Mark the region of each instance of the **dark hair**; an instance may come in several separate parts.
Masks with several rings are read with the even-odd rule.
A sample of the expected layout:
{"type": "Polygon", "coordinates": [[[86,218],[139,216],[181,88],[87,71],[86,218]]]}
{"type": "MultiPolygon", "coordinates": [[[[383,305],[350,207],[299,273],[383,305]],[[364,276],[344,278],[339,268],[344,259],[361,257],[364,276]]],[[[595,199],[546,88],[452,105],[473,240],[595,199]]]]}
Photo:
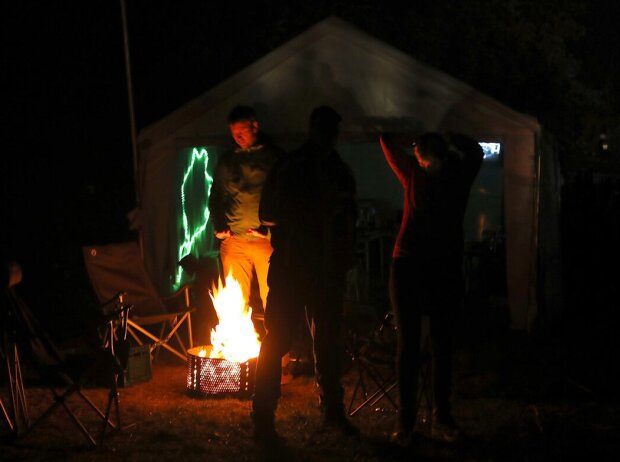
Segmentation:
{"type": "Polygon", "coordinates": [[[441,134],[433,132],[428,132],[418,136],[416,140],[415,145],[420,153],[424,157],[431,156],[443,160],[448,156],[448,145],[447,143],[441,134]]]}
{"type": "Polygon", "coordinates": [[[322,105],[324,106],[319,106],[313,109],[310,115],[309,122],[311,128],[325,129],[326,128],[335,128],[342,119],[342,118],[338,112],[330,106],[322,105]]]}
{"type": "Polygon", "coordinates": [[[228,116],[228,120],[230,124],[240,121],[249,121],[257,119],[256,113],[252,107],[248,106],[240,105],[236,105],[230,112],[228,116]]]}

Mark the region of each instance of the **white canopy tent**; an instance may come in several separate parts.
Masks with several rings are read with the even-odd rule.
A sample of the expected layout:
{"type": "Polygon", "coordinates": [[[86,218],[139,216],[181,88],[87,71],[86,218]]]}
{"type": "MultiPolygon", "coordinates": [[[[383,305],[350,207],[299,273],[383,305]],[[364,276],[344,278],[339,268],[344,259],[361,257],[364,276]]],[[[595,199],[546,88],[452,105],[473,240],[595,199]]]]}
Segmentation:
{"type": "MultiPolygon", "coordinates": [[[[141,131],[138,138],[141,209],[141,232],[146,266],[162,290],[169,288],[179,257],[179,236],[182,232],[177,218],[180,205],[178,165],[179,157],[195,147],[206,147],[211,156],[230,145],[226,115],[235,104],[249,104],[257,110],[263,129],[285,148],[295,147],[305,140],[308,114],[315,105],[330,104],[343,115],[341,143],[339,150],[356,175],[360,197],[376,200],[388,213],[397,210],[402,201],[402,190],[383,159],[377,139],[382,131],[461,131],[481,141],[502,143],[503,166],[498,171],[499,196],[474,186],[471,201],[494,202],[497,206],[485,221],[490,230],[503,222],[506,244],[508,302],[512,329],[530,330],[537,315],[539,281],[537,275],[539,248],[541,165],[556,173],[557,167],[550,150],[543,149],[541,128],[535,118],[519,113],[449,76],[420,62],[335,17],[329,17],[159,121],[141,131]]],[[[558,176],[551,175],[544,187],[546,207],[557,212],[558,176]]],[[[553,261],[546,274],[557,268],[557,229],[552,223],[544,240],[553,261]]],[[[480,217],[469,216],[466,226],[466,238],[479,240],[480,217]]]]}

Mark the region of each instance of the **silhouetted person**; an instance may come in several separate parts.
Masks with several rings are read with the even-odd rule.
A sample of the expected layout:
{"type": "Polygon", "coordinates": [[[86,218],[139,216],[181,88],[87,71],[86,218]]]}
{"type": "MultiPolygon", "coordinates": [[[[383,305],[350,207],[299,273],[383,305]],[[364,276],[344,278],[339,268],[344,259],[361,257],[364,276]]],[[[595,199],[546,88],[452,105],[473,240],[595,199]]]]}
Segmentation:
{"type": "Polygon", "coordinates": [[[280,395],[281,357],[288,352],[299,325],[305,314],[312,338],[316,380],[319,388],[323,424],[353,435],[358,430],[346,419],[343,401],[344,391],[340,382],[343,351],[341,332],[341,323],[346,271],[352,266],[354,254],[354,233],[356,217],[355,181],[349,169],[334,149],[339,131],[340,116],[332,107],[322,106],[313,110],[310,116],[308,141],[276,164],[266,182],[260,206],[261,222],[271,227],[273,251],[268,277],[269,289],[265,320],[267,333],[262,342],[257,365],[252,417],[255,437],[258,442],[269,442],[277,437],[274,424],[274,416],[280,395]]]}
{"type": "Polygon", "coordinates": [[[463,248],[463,220],[471,186],[482,163],[483,151],[476,141],[463,135],[453,135],[448,142],[438,133],[426,133],[418,137],[410,155],[394,135],[384,134],[381,138],[381,145],[387,161],[404,188],[404,211],[400,229],[394,246],[390,278],[390,298],[398,329],[398,346],[397,369],[400,393],[399,431],[392,438],[406,443],[411,441],[417,417],[418,374],[420,363],[420,348],[422,316],[428,314],[433,364],[433,391],[436,405],[432,419],[431,436],[445,442],[455,442],[459,436],[459,430],[453,418],[451,406],[452,356],[452,341],[455,318],[464,294],[464,284],[462,272],[463,248]]]}

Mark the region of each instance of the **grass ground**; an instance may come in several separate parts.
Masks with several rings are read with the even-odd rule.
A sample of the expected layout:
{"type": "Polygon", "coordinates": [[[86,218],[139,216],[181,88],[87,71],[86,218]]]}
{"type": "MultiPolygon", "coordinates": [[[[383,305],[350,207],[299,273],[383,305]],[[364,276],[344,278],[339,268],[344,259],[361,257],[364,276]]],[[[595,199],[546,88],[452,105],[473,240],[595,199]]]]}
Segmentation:
{"type": "MultiPolygon", "coordinates": [[[[189,396],[186,390],[186,365],[163,357],[152,366],[152,380],[120,389],[123,430],[110,435],[102,447],[90,448],[62,409],[58,409],[45,423],[17,441],[10,437],[4,422],[0,421],[2,460],[135,461],[224,461],[281,460],[319,461],[403,461],[412,459],[438,461],[533,461],[574,459],[611,460],[620,449],[618,428],[620,405],[613,396],[597,394],[592,388],[568,376],[557,349],[532,337],[513,333],[494,324],[465,322],[461,325],[455,364],[455,416],[467,436],[461,443],[450,447],[424,439],[415,449],[404,450],[389,443],[388,435],[394,429],[397,413],[387,399],[364,408],[350,419],[362,430],[361,438],[348,438],[323,430],[320,423],[317,395],[312,377],[302,372],[282,388],[283,394],[277,416],[277,429],[287,443],[284,452],[261,453],[252,441],[248,399],[225,397],[198,399],[189,396]]],[[[26,390],[31,417],[35,418],[50,402],[48,392],[32,386],[26,390]]],[[[358,377],[357,368],[349,367],[344,378],[348,405],[358,377]]],[[[95,388],[86,391],[101,406],[106,400],[106,390],[95,388]]],[[[71,406],[88,422],[92,423],[89,412],[77,402],[71,406]]]]}

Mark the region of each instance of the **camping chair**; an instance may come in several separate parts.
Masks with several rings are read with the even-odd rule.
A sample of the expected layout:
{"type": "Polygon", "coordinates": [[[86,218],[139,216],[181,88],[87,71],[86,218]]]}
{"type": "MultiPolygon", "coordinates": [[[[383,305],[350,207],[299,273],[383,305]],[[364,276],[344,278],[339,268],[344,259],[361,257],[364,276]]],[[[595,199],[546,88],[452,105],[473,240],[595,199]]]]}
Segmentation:
{"type": "Polygon", "coordinates": [[[94,291],[100,302],[104,303],[118,296],[122,305],[131,305],[132,307],[127,321],[129,334],[138,345],[148,344],[152,355],[160,351],[160,346],[185,362],[187,358],[187,349],[193,347],[191,312],[195,311],[190,305],[189,286],[185,285],[169,297],[161,297],[149,277],[144,266],[138,246],[136,242],[126,242],[104,245],[83,247],[83,255],[87,272],[94,291]],[[185,341],[181,337],[180,332],[186,335],[185,341]],[[180,330],[184,325],[185,331],[180,330]],[[173,338],[176,342],[173,347],[173,338]]]}
{"type": "Polygon", "coordinates": [[[351,343],[348,349],[353,365],[357,372],[357,378],[348,408],[349,415],[353,416],[366,406],[373,407],[384,398],[397,410],[398,405],[390,393],[397,385],[396,373],[394,368],[396,349],[395,327],[391,323],[391,315],[389,312],[369,336],[359,335],[353,332],[351,343]]]}
{"type": "MultiPolygon", "coordinates": [[[[107,431],[120,429],[120,411],[117,388],[117,382],[124,366],[122,359],[115,354],[115,345],[120,346],[122,338],[111,342],[109,337],[96,337],[93,342],[83,342],[78,354],[70,355],[57,347],[28,306],[16,291],[15,286],[21,279],[21,269],[18,277],[9,281],[2,298],[2,356],[5,361],[11,397],[11,407],[2,405],[4,417],[15,437],[23,437],[47,420],[61,406],[91,445],[95,446],[103,443],[107,431]],[[30,418],[26,396],[26,389],[22,375],[22,360],[30,374],[34,374],[37,383],[48,389],[52,396],[51,402],[35,420],[30,418]],[[95,378],[104,382],[109,391],[104,413],[83,391],[83,385],[95,378]],[[80,398],[76,401],[83,404],[94,413],[94,418],[100,423],[98,439],[96,438],[76,412],[69,406],[72,397],[80,398]],[[116,422],[112,421],[112,404],[115,408],[116,422]]],[[[103,312],[96,327],[103,327],[103,331],[111,331],[106,327],[116,323],[116,332],[123,332],[126,325],[125,321],[129,306],[116,306],[103,312]]]]}
{"type": "MultiPolygon", "coordinates": [[[[397,351],[397,329],[392,320],[393,314],[388,312],[379,324],[369,336],[360,336],[353,333],[353,341],[349,351],[353,364],[356,368],[358,375],[348,408],[349,415],[353,416],[367,406],[372,408],[385,398],[396,411],[399,407],[391,392],[398,386],[395,364],[397,351]]],[[[418,404],[418,425],[430,425],[434,403],[432,389],[432,373],[431,344],[427,316],[422,316],[421,352],[420,356],[419,383],[417,400],[418,404]]]]}
{"type": "Polygon", "coordinates": [[[4,367],[3,386],[5,379],[9,389],[9,399],[6,404],[0,395],[0,407],[4,421],[15,436],[29,425],[29,419],[19,357],[19,351],[16,344],[14,323],[13,321],[14,315],[9,309],[10,291],[13,286],[21,281],[21,269],[15,263],[6,265],[8,283],[5,287],[0,310],[0,358],[4,367]]]}

